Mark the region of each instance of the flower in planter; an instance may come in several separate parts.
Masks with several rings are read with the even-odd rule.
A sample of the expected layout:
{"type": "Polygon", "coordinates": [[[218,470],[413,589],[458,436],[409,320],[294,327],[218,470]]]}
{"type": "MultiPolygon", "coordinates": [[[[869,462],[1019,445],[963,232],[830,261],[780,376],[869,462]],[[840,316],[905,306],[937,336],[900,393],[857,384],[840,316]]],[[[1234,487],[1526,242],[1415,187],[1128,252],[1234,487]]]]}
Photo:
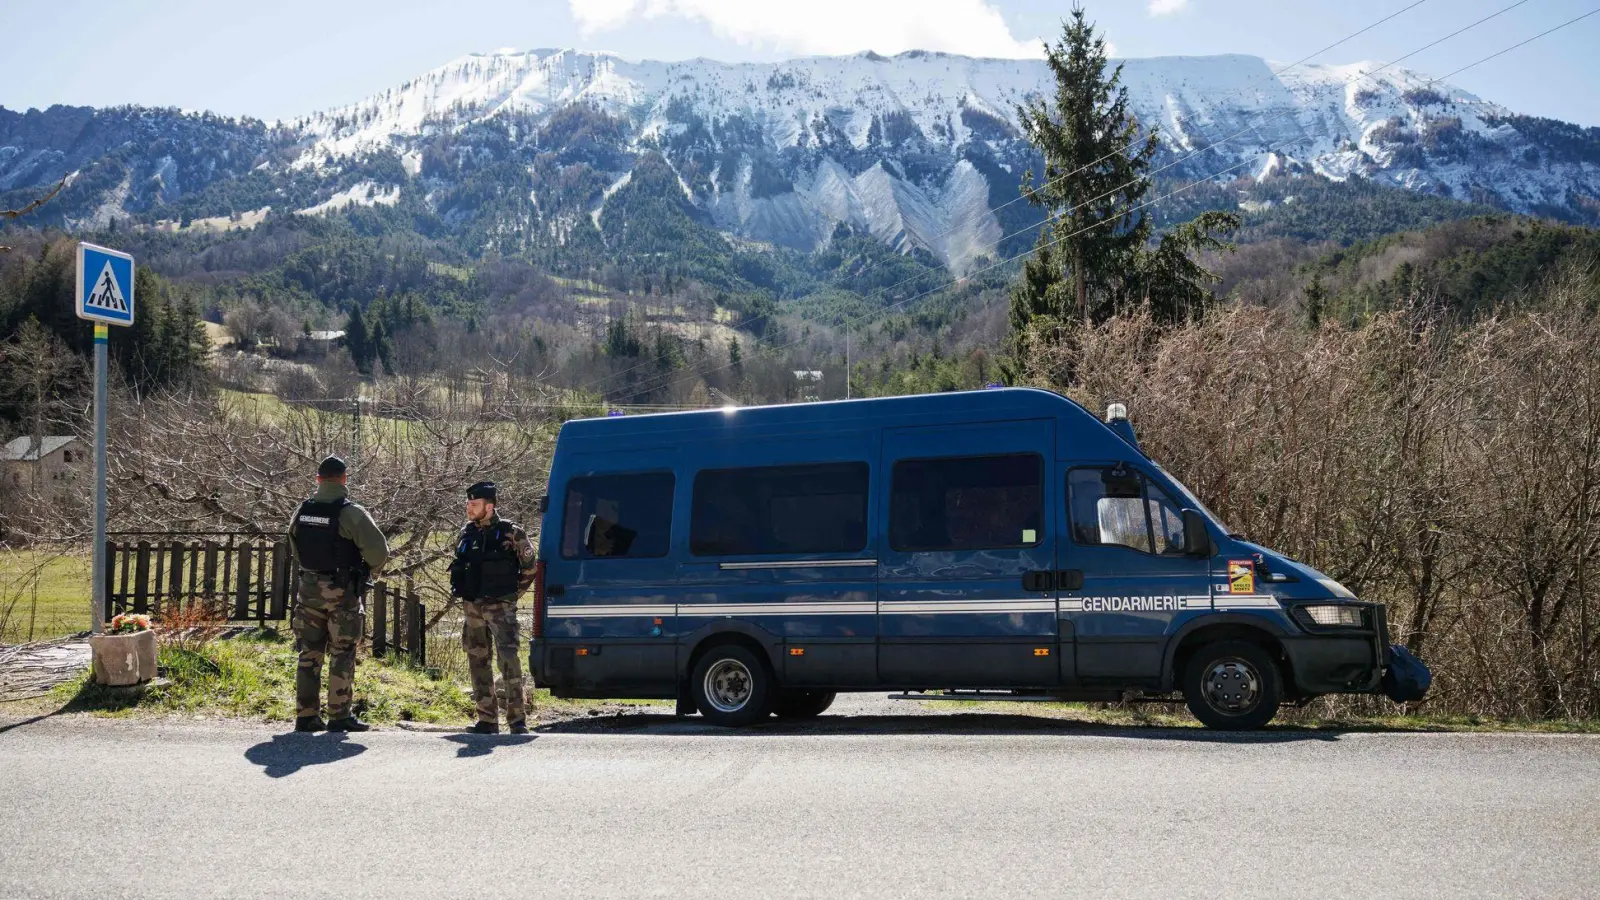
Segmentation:
{"type": "Polygon", "coordinates": [[[108,634],[129,634],[143,631],[152,630],[151,618],[147,615],[141,614],[119,614],[112,619],[109,625],[108,634]]]}

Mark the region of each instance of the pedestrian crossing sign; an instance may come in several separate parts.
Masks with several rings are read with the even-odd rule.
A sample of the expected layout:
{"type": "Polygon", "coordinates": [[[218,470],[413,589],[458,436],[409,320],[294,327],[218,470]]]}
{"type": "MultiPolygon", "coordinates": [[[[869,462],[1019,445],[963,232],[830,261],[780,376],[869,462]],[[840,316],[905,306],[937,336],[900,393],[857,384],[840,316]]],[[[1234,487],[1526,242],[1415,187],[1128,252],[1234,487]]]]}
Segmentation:
{"type": "Polygon", "coordinates": [[[77,288],[77,316],[93,321],[128,326],[134,322],[134,261],[131,255],[80,241],[78,249],[77,288]]]}

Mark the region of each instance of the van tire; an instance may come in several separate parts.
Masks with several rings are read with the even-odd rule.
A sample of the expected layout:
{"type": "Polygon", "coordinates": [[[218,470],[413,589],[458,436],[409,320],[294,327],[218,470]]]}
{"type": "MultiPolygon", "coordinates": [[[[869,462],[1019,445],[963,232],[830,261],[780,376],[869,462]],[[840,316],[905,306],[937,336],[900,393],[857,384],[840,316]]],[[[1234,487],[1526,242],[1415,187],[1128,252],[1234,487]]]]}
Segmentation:
{"type": "Polygon", "coordinates": [[[765,661],[748,648],[737,644],[721,644],[707,650],[697,664],[691,677],[690,688],[695,704],[709,722],[721,726],[736,727],[752,725],[769,717],[775,701],[775,682],[765,661]]]}
{"type": "Polygon", "coordinates": [[[790,690],[780,692],[775,707],[775,713],[778,718],[784,720],[803,720],[817,717],[830,707],[836,696],[836,692],[808,690],[790,690]]]}
{"type": "Polygon", "coordinates": [[[1281,672],[1270,654],[1257,644],[1239,640],[1225,640],[1201,646],[1190,657],[1183,676],[1183,690],[1189,710],[1200,722],[1213,729],[1234,731],[1255,730],[1267,724],[1277,713],[1283,693],[1281,672]]]}

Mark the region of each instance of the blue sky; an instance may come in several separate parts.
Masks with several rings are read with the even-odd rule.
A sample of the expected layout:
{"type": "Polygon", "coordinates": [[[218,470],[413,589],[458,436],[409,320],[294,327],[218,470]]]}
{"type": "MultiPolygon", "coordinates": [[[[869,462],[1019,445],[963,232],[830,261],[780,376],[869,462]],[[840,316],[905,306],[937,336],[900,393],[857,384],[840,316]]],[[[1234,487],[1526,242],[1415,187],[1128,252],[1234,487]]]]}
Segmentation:
{"type": "MultiPolygon", "coordinates": [[[[1055,37],[1071,0],[456,0],[444,4],[409,0],[116,0],[0,0],[0,106],[17,109],[61,103],[92,105],[131,103],[180,107],[275,119],[349,103],[462,55],[501,48],[578,47],[659,59],[775,60],[800,55],[872,49],[887,53],[918,47],[986,55],[1025,55],[1041,36],[1055,37]]],[[[1120,56],[1199,55],[1234,52],[1291,62],[1408,5],[1413,0],[1089,0],[1088,9],[1120,56]]],[[[1468,90],[1522,112],[1600,126],[1600,14],[1451,80],[1468,90]]],[[[1527,0],[1521,6],[1404,64],[1432,75],[1444,74],[1600,5],[1600,0],[1527,0]]],[[[1316,61],[1392,60],[1516,0],[1427,0],[1420,6],[1316,61]]]]}

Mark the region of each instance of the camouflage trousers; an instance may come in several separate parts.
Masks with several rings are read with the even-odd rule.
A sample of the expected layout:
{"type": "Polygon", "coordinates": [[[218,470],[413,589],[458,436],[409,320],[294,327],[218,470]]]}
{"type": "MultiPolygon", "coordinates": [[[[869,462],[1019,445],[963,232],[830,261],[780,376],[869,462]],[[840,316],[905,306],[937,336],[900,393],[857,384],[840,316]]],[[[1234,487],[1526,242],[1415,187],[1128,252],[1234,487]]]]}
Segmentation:
{"type": "Polygon", "coordinates": [[[479,722],[498,722],[498,706],[491,657],[496,656],[501,676],[507,724],[518,724],[526,721],[526,698],[520,656],[521,650],[515,596],[496,601],[464,601],[465,620],[462,632],[462,641],[468,660],[472,692],[479,722]]]}
{"type": "Polygon", "coordinates": [[[324,659],[329,656],[327,713],[330,721],[352,716],[353,688],[357,647],[361,635],[363,610],[360,596],[326,576],[303,572],[291,624],[297,639],[298,665],[296,676],[297,718],[318,716],[321,703],[320,683],[324,659]]]}

